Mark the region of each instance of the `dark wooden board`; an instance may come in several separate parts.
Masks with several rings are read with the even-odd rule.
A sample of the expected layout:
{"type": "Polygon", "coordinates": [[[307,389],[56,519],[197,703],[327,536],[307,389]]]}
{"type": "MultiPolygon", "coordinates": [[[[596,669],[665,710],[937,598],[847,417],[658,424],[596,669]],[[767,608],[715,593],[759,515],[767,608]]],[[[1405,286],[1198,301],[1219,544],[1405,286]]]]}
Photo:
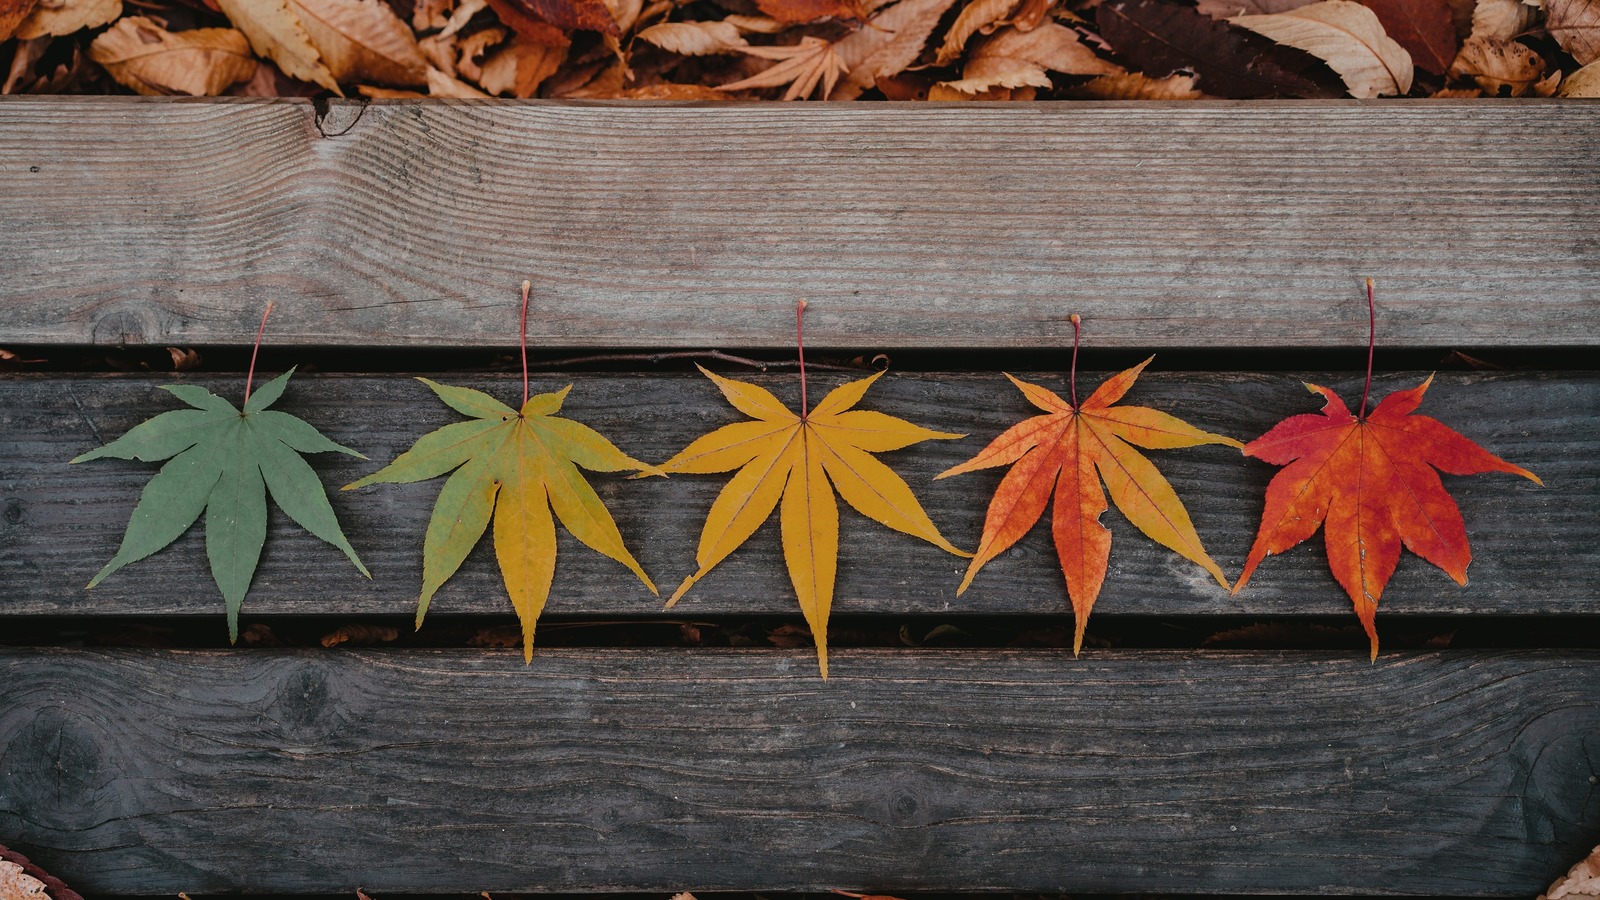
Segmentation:
{"type": "MultiPolygon", "coordinates": [[[[168,377],[27,377],[0,379],[0,615],[218,614],[222,603],[206,567],[200,528],[87,592],[83,586],[113,552],[154,464],[105,460],[68,467],[66,461],[178,402],[159,387],[168,377]]],[[[1381,604],[1385,613],[1525,614],[1600,613],[1600,374],[1445,374],[1438,377],[1421,409],[1545,478],[1544,489],[1512,476],[1445,477],[1465,516],[1475,556],[1465,589],[1415,556],[1406,555],[1381,604]]],[[[367,582],[336,552],[276,513],[245,614],[407,614],[415,608],[422,538],[440,481],[331,494],[351,539],[375,575],[367,582]]],[[[966,562],[844,509],[837,613],[1066,613],[1066,591],[1045,525],[983,570],[965,596],[954,595],[966,562]]],[[[1035,412],[1000,375],[891,374],[878,382],[862,404],[938,429],[970,433],[965,440],[927,443],[883,456],[915,488],[933,519],[958,546],[974,547],[999,470],[933,482],[932,475],[969,457],[1007,426],[1035,412]]],[[[1343,614],[1350,605],[1328,571],[1321,537],[1263,564],[1246,591],[1232,598],[1199,569],[1144,538],[1114,510],[1105,517],[1114,534],[1111,567],[1097,612],[1144,614],[1343,614]]],[[[402,376],[299,376],[279,404],[371,457],[370,463],[329,454],[312,458],[328,486],[343,486],[391,459],[424,433],[459,418],[421,384],[402,376]]],[[[536,390],[576,383],[563,413],[597,428],[639,459],[662,461],[700,434],[739,418],[709,381],[696,374],[628,375],[538,376],[536,390]]],[[[702,522],[726,475],[640,480],[594,474],[593,482],[643,565],[668,592],[690,572],[702,522]]],[[[1276,469],[1221,446],[1150,453],[1183,497],[1208,548],[1230,576],[1238,573],[1258,525],[1265,485],[1276,469]]],[[[1288,416],[1320,405],[1292,374],[1173,373],[1152,369],[1126,399],[1175,413],[1202,427],[1247,440],[1288,416]]],[[[669,615],[797,613],[773,520],[690,592],[669,615]]],[[[561,533],[550,614],[660,616],[660,604],[628,572],[561,533]]],[[[511,612],[487,539],[434,601],[431,614],[511,612]]],[[[447,376],[446,381],[519,397],[520,376],[447,376]]],[[[1338,388],[1353,405],[1360,397],[1359,375],[1305,375],[1338,388]]],[[[1381,376],[1373,396],[1421,381],[1422,373],[1381,376]]],[[[752,377],[796,403],[795,376],[752,377]]],[[[237,398],[242,378],[185,379],[237,398]]],[[[816,394],[855,375],[813,375],[816,394]]],[[[1024,375],[1065,391],[1061,375],[1024,375]]],[[[1084,373],[1085,390],[1103,375],[1084,373]]]]}
{"type": "Polygon", "coordinates": [[[279,301],[272,339],[279,344],[457,346],[511,343],[516,286],[529,277],[539,288],[529,336],[539,346],[632,347],[783,346],[796,297],[812,300],[811,328],[817,347],[1060,347],[1070,336],[1068,312],[1086,315],[1097,347],[1363,346],[1367,331],[1361,279],[1377,277],[1390,345],[1592,345],[1600,284],[1600,156],[1592,152],[1600,106],[1569,101],[1142,103],[743,105],[383,102],[335,108],[322,123],[308,101],[182,102],[128,98],[0,98],[6,160],[0,167],[0,337],[12,343],[249,343],[265,298],[279,301]]]}
{"type": "Polygon", "coordinates": [[[1096,653],[837,651],[830,681],[817,680],[809,651],[546,651],[525,667],[518,652],[424,651],[186,652],[1,649],[0,838],[90,893],[155,895],[179,892],[382,893],[633,890],[1135,891],[1533,896],[1600,840],[1600,654],[1572,651],[1478,651],[1388,656],[1374,665],[1345,653],[1096,653]]]}

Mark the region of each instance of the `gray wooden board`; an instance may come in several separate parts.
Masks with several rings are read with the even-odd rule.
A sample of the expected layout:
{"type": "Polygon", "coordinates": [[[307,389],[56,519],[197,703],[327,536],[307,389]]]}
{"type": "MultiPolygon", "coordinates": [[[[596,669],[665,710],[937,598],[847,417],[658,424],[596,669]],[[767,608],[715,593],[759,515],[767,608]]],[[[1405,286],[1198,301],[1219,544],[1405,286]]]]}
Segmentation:
{"type": "Polygon", "coordinates": [[[1110,653],[837,651],[830,681],[818,681],[809,651],[549,651],[525,667],[518,652],[432,651],[178,652],[1,649],[0,838],[90,893],[343,893],[360,884],[372,893],[633,890],[946,890],[1351,893],[1533,896],[1600,840],[1600,654],[1575,651],[1472,651],[1386,656],[1375,665],[1345,653],[1110,653]]]}
{"type": "MultiPolygon", "coordinates": [[[[206,567],[201,528],[86,592],[84,584],[112,554],[154,464],[106,459],[69,467],[65,462],[178,402],[159,387],[171,378],[28,376],[0,381],[0,615],[219,614],[222,603],[206,567]]],[[[1420,409],[1545,478],[1545,488],[1507,474],[1445,478],[1464,514],[1475,557],[1464,589],[1415,556],[1405,555],[1381,603],[1385,613],[1515,614],[1600,612],[1600,374],[1440,374],[1420,409]]],[[[259,614],[411,613],[420,583],[421,541],[441,481],[331,493],[348,534],[375,576],[368,582],[337,552],[273,511],[266,550],[244,612],[259,614]]],[[[1046,523],[984,569],[964,596],[954,595],[966,562],[844,508],[836,613],[1064,613],[1070,608],[1046,523]]],[[[1003,469],[936,481],[931,476],[971,456],[1004,428],[1036,412],[1001,375],[922,373],[882,377],[860,404],[934,428],[970,434],[965,440],[929,442],[881,456],[909,481],[934,519],[957,546],[975,547],[989,500],[1003,469]]],[[[1329,572],[1321,536],[1263,564],[1245,592],[1232,598],[1198,568],[1146,539],[1114,510],[1104,516],[1114,535],[1111,564],[1097,612],[1149,614],[1342,614],[1351,607],[1329,572]]],[[[428,431],[460,418],[417,381],[401,376],[297,376],[276,408],[302,416],[335,440],[369,454],[370,463],[328,453],[311,459],[334,489],[376,469],[428,431]]],[[[598,429],[641,460],[661,462],[700,434],[741,418],[707,379],[689,374],[537,376],[535,391],[575,384],[562,413],[598,429]]],[[[1152,368],[1124,401],[1173,412],[1204,428],[1248,441],[1287,416],[1320,407],[1301,377],[1331,384],[1354,405],[1360,398],[1360,376],[1172,373],[1152,368]]],[[[590,477],[642,564],[668,592],[692,571],[701,523],[727,475],[636,480],[596,473],[590,477]]],[[[1258,525],[1266,484],[1276,469],[1225,446],[1149,453],[1184,499],[1209,550],[1231,577],[1239,571],[1258,525]]],[[[690,592],[669,615],[799,613],[782,559],[777,522],[772,520],[690,592]]],[[[559,560],[549,613],[660,616],[662,606],[623,567],[583,547],[559,529],[559,560]]],[[[512,612],[486,538],[430,606],[432,615],[512,612]]],[[[519,375],[439,377],[512,399],[520,395],[519,375]]],[[[236,399],[242,378],[182,378],[236,399]]],[[[1374,398],[1421,381],[1420,372],[1378,378],[1374,398]]],[[[797,403],[796,377],[750,377],[797,403]]],[[[813,375],[814,397],[854,375],[813,375]]],[[[1065,392],[1060,374],[1023,375],[1065,392]]],[[[1084,372],[1085,392],[1104,375],[1084,372]]]]}
{"type": "Polygon", "coordinates": [[[1593,345],[1600,294],[1600,154],[1593,153],[1600,105],[1566,101],[925,104],[377,103],[339,108],[321,128],[309,102],[1,97],[0,338],[13,343],[248,343],[266,298],[280,302],[271,339],[280,344],[467,346],[512,344],[516,285],[531,277],[539,294],[529,336],[539,346],[627,347],[786,346],[795,298],[812,300],[811,330],[818,347],[1057,347],[1070,337],[1069,312],[1085,314],[1095,346],[1362,346],[1367,335],[1362,278],[1378,279],[1385,340],[1392,345],[1593,345]]]}

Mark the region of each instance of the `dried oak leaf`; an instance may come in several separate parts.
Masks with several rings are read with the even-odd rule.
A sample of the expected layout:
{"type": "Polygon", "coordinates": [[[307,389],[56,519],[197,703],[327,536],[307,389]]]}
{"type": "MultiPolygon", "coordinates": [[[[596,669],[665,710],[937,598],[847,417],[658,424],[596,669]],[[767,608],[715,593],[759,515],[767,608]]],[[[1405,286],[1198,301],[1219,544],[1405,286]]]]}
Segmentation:
{"type": "Polygon", "coordinates": [[[867,11],[860,0],[755,0],[756,6],[767,16],[779,22],[789,24],[801,24],[831,18],[850,23],[857,23],[867,19],[867,11]]]}
{"type": "Polygon", "coordinates": [[[963,593],[983,566],[1017,542],[1038,521],[1054,493],[1052,532],[1076,621],[1074,654],[1080,650],[1087,621],[1105,578],[1111,545],[1111,533],[1098,519],[1109,508],[1100,485],[1102,478],[1120,512],[1146,536],[1203,567],[1224,589],[1229,586],[1225,575],[1205,551],[1176,492],[1150,461],[1134,448],[1171,449],[1210,444],[1242,447],[1239,441],[1201,430],[1154,408],[1117,405],[1153,357],[1108,379],[1079,406],[1040,386],[1006,376],[1043,415],[1031,417],[1003,432],[972,459],[938,474],[938,478],[1004,465],[1011,467],[1000,483],[988,507],[980,543],[957,593],[963,593]]]}
{"type": "Polygon", "coordinates": [[[1352,0],[1323,0],[1282,14],[1240,16],[1229,19],[1230,23],[1248,29],[1280,43],[1305,51],[1325,62],[1343,78],[1351,96],[1363,99],[1386,95],[1403,95],[1409,92],[1414,75],[1412,60],[1405,49],[1386,34],[1376,14],[1370,9],[1352,0]]]}
{"type": "Polygon", "coordinates": [[[1551,885],[1545,893],[1540,894],[1537,900],[1600,900],[1600,848],[1596,848],[1588,857],[1574,865],[1564,876],[1551,885]]]}
{"type": "Polygon", "coordinates": [[[969,96],[996,88],[1049,87],[1053,85],[1046,70],[1075,75],[1108,75],[1123,72],[1119,66],[1102,59],[1083,43],[1075,30],[1052,22],[1026,32],[1007,27],[983,39],[969,53],[960,80],[944,82],[937,86],[969,96]]]}
{"type": "MultiPolygon", "coordinates": [[[[1541,93],[1540,88],[1545,76],[1545,62],[1534,51],[1521,43],[1475,36],[1466,41],[1449,71],[1453,78],[1472,78],[1487,95],[1519,97],[1532,93],[1541,93]]],[[[1552,82],[1549,86],[1552,93],[1555,86],[1552,82]]]]}
{"type": "Polygon", "coordinates": [[[827,625],[833,597],[840,530],[835,492],[860,513],[891,528],[918,537],[958,556],[969,556],[949,543],[939,532],[902,478],[872,455],[935,439],[957,439],[963,435],[936,432],[879,412],[853,409],[882,372],[835,388],[804,416],[795,414],[765,388],[715,375],[700,367],[735,408],[752,419],[727,425],[699,438],[660,467],[663,473],[709,474],[738,470],[719,494],[707,516],[697,550],[698,571],[684,580],[666,604],[670,608],[698,581],[749,538],[781,503],[780,518],[785,560],[804,615],[816,642],[821,676],[827,678],[827,625]]]}
{"type": "Polygon", "coordinates": [[[902,0],[877,13],[867,26],[858,29],[833,44],[835,53],[847,71],[836,87],[826,95],[830,100],[852,100],[883,79],[899,74],[918,59],[930,35],[954,0],[902,0]]]}
{"type": "Polygon", "coordinates": [[[378,483],[413,483],[451,473],[439,493],[423,544],[423,580],[416,621],[419,628],[434,595],[461,565],[493,520],[495,550],[506,588],[522,623],[525,660],[531,661],[536,622],[549,595],[556,563],[555,517],[582,543],[625,566],[655,594],[656,588],[626,547],[611,515],[578,468],[601,472],[632,471],[660,474],[655,468],[629,457],[590,427],[557,415],[571,387],[529,397],[518,411],[478,390],[444,385],[422,378],[423,382],[447,405],[470,418],[428,433],[384,468],[345,487],[346,491],[378,483]]]}
{"type": "MultiPolygon", "coordinates": [[[[254,76],[257,64],[244,35],[233,29],[205,28],[173,33],[144,16],[126,16],[92,41],[89,55],[120,83],[140,94],[150,96],[173,95],[214,96],[254,76]]],[[[170,348],[176,370],[193,369],[200,361],[195,351],[170,348]]]]}
{"type": "Polygon", "coordinates": [[[748,47],[748,43],[734,24],[723,21],[661,23],[642,30],[636,36],[640,39],[671,52],[682,55],[695,56],[738,52],[748,47]]]}
{"type": "Polygon", "coordinates": [[[1161,78],[1151,78],[1138,72],[1122,72],[1093,78],[1082,84],[1068,89],[1065,95],[1074,99],[1117,100],[1160,100],[1164,101],[1201,99],[1205,95],[1197,88],[1195,75],[1177,74],[1161,78]]]}
{"type": "Polygon", "coordinates": [[[1434,469],[1458,476],[1496,471],[1520,475],[1542,485],[1537,476],[1490,453],[1433,418],[1414,414],[1432,378],[1416,388],[1391,393],[1370,414],[1358,419],[1332,390],[1312,384],[1306,387],[1326,400],[1321,414],[1293,415],[1244,447],[1244,454],[1284,468],[1269,483],[1260,529],[1233,592],[1237,595],[1263,560],[1303,542],[1323,526],[1329,564],[1336,579],[1346,591],[1370,640],[1373,660],[1379,649],[1374,617],[1384,587],[1397,566],[1402,544],[1464,585],[1471,555],[1461,513],[1434,469]]]}
{"type": "Polygon", "coordinates": [[[1116,54],[1149,76],[1160,77],[1185,69],[1199,76],[1198,87],[1209,95],[1243,99],[1272,96],[1326,98],[1343,94],[1324,87],[1305,74],[1318,64],[1314,58],[1299,51],[1275,47],[1271,41],[1237,29],[1177,0],[1106,0],[1097,9],[1097,23],[1101,34],[1115,49],[1116,54]]]}
{"type": "Polygon", "coordinates": [[[761,58],[779,60],[776,64],[748,78],[717,86],[719,90],[730,91],[788,86],[782,99],[786,101],[807,98],[820,87],[824,99],[831,93],[839,79],[847,70],[836,54],[832,43],[813,36],[805,36],[798,44],[774,46],[753,46],[742,48],[741,52],[761,58]]]}
{"type": "Polygon", "coordinates": [[[1443,0],[1358,0],[1361,4],[1374,12],[1387,35],[1405,49],[1416,66],[1434,74],[1444,75],[1454,58],[1458,47],[1451,7],[1443,0]]]}
{"type": "Polygon", "coordinates": [[[69,35],[82,29],[100,27],[118,18],[122,12],[122,0],[39,0],[30,13],[15,27],[14,37],[23,41],[45,37],[69,35]]]}
{"type": "Polygon", "coordinates": [[[1587,65],[1600,59],[1600,0],[1546,0],[1546,29],[1559,45],[1582,65],[1587,65]]]}
{"type": "Polygon", "coordinates": [[[117,553],[88,584],[91,589],[121,567],[145,558],[172,543],[205,513],[206,549],[212,575],[226,602],[230,641],[238,638],[238,615],[256,569],[267,533],[267,492],[281,509],[310,533],[342,551],[363,575],[371,577],[342,531],[315,472],[300,454],[338,452],[365,459],[360,453],[329,440],[303,419],[269,408],[283,394],[293,369],[248,394],[242,409],[196,385],[161,386],[192,408],[165,412],[139,424],[117,440],[72,459],[74,463],[109,457],[149,462],[169,460],[144,488],[117,553]]]}

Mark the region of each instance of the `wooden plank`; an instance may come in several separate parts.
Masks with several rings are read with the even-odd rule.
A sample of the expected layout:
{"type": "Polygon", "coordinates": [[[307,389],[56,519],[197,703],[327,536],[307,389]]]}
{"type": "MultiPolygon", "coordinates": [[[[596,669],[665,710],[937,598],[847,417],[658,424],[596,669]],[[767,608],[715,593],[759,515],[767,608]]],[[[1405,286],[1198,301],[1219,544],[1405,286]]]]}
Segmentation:
{"type": "Polygon", "coordinates": [[[378,346],[471,346],[511,344],[515,285],[532,277],[540,295],[529,336],[541,347],[786,346],[795,298],[814,300],[810,329],[819,347],[1058,347],[1069,339],[1068,312],[1086,315],[1095,347],[1359,346],[1367,340],[1362,277],[1379,280],[1385,341],[1393,345],[1593,345],[1600,284],[1599,156],[1592,151],[1600,107],[1576,102],[1350,102],[743,105],[383,102],[340,108],[325,136],[309,103],[5,97],[0,106],[8,157],[1,168],[0,333],[9,343],[247,344],[266,297],[280,302],[274,342],[378,346]]]}
{"type": "MultiPolygon", "coordinates": [[[[159,387],[171,378],[103,377],[19,377],[0,381],[0,615],[216,614],[222,607],[208,574],[199,529],[88,592],[82,587],[113,552],[154,464],[108,460],[70,467],[65,462],[177,402],[159,387]]],[[[1446,477],[1467,522],[1475,557],[1465,589],[1416,557],[1406,555],[1382,602],[1386,613],[1497,615],[1600,612],[1600,526],[1593,513],[1600,490],[1600,374],[1440,374],[1421,409],[1546,479],[1544,489],[1510,476],[1446,477]]],[[[363,580],[340,554],[274,513],[266,552],[246,608],[247,614],[409,614],[420,582],[420,544],[439,486],[435,482],[333,494],[333,503],[375,578],[363,580]]],[[[837,613],[1061,613],[1069,607],[1047,528],[1041,527],[982,572],[966,595],[954,596],[966,562],[844,509],[837,613]]],[[[958,546],[974,547],[1000,470],[938,481],[932,475],[969,457],[1007,426],[1035,412],[1000,375],[892,374],[875,385],[865,405],[935,428],[970,433],[961,441],[931,442],[883,457],[914,486],[933,519],[958,546]]],[[[1102,614],[1346,614],[1350,604],[1329,574],[1320,538],[1262,565],[1247,591],[1232,598],[1200,570],[1147,540],[1114,511],[1105,517],[1115,536],[1111,570],[1097,609],[1102,614]]],[[[392,458],[425,432],[460,418],[420,384],[401,376],[301,376],[278,404],[373,458],[371,463],[330,455],[312,458],[328,486],[347,484],[392,458]]],[[[696,374],[628,375],[539,376],[536,390],[576,383],[563,412],[597,428],[639,459],[663,461],[698,435],[739,418],[710,382],[696,374]]],[[[1359,375],[1145,373],[1128,402],[1152,405],[1224,434],[1251,439],[1284,417],[1318,407],[1301,378],[1332,385],[1356,403],[1359,375]]],[[[638,480],[595,474],[593,481],[646,570],[668,590],[692,571],[700,526],[726,476],[638,480]]],[[[1182,495],[1208,548],[1230,576],[1240,569],[1257,526],[1266,483],[1276,470],[1221,446],[1150,454],[1182,495]]],[[[796,613],[774,520],[690,593],[671,615],[796,613]]],[[[661,607],[626,570],[561,534],[551,614],[658,616],[661,607]]],[[[511,612],[486,540],[432,603],[432,614],[511,612]]],[[[512,397],[521,386],[516,375],[460,376],[446,380],[512,397]]],[[[794,375],[752,377],[797,403],[794,375]]],[[[236,398],[239,377],[184,379],[236,398]]],[[[1382,375],[1373,395],[1421,381],[1420,373],[1382,375]]],[[[855,376],[813,375],[817,392],[855,376]]],[[[1061,375],[1024,376],[1066,392],[1061,375]]]]}
{"type": "Polygon", "coordinates": [[[155,895],[179,892],[336,893],[362,884],[372,893],[853,889],[1531,896],[1600,841],[1600,654],[1577,651],[1471,651],[1365,659],[1313,653],[1098,653],[1077,661],[1060,652],[839,651],[831,680],[818,682],[807,651],[549,651],[527,668],[514,652],[199,652],[0,649],[7,702],[0,710],[0,837],[90,893],[155,895]]]}

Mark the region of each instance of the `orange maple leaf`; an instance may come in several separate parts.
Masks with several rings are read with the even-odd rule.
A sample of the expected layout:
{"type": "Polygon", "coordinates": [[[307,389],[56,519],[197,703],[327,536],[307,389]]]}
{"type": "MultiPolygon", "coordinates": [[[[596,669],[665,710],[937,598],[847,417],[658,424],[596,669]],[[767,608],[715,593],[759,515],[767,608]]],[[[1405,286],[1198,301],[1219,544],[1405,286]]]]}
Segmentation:
{"type": "Polygon", "coordinates": [[[1260,530],[1233,591],[1241,591],[1265,556],[1283,552],[1324,529],[1330,568],[1349,596],[1370,639],[1373,660],[1379,651],[1374,619],[1379,598],[1398,562],[1402,544],[1464,585],[1471,554],[1460,510],[1444,487],[1435,469],[1458,475],[1497,471],[1517,474],[1541,484],[1539,477],[1494,455],[1433,418],[1413,414],[1432,380],[1431,376],[1418,387],[1390,394],[1367,416],[1357,418],[1331,389],[1307,383],[1306,387],[1327,400],[1320,414],[1292,415],[1244,448],[1244,454],[1284,467],[1269,483],[1260,530]]]}
{"type": "Polygon", "coordinates": [[[983,565],[1005,551],[1034,526],[1054,492],[1052,531],[1076,620],[1074,654],[1080,651],[1087,619],[1104,582],[1112,537],[1098,517],[1109,508],[1100,485],[1102,478],[1119,510],[1147,536],[1201,566],[1226,589],[1229,583],[1218,566],[1205,552],[1188,515],[1170,484],[1136,448],[1167,449],[1217,443],[1242,448],[1241,442],[1197,429],[1166,413],[1146,407],[1115,406],[1154,357],[1107,380],[1080,406],[1036,385],[1007,376],[1044,415],[1029,418],[1005,431],[972,459],[943,472],[938,478],[1011,463],[989,506],[980,544],[957,593],[964,592],[983,565]]]}

